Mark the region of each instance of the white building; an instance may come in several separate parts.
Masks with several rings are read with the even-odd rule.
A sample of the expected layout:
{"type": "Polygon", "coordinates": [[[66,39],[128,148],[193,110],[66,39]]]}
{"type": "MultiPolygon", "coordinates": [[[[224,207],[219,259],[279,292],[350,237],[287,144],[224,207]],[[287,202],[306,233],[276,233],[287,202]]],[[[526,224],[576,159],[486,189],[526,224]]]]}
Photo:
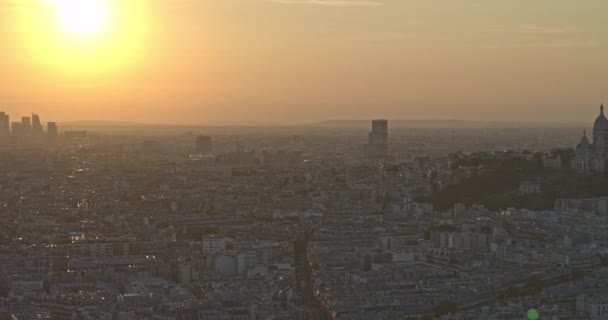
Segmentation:
{"type": "Polygon", "coordinates": [[[605,172],[608,158],[608,120],[604,114],[604,107],[602,103],[600,110],[600,114],[595,121],[593,131],[593,141],[590,142],[585,132],[581,140],[576,148],[576,155],[574,163],[575,169],[580,172],[605,172]]]}
{"type": "Polygon", "coordinates": [[[536,194],[541,192],[541,188],[540,183],[533,181],[529,181],[525,180],[527,181],[521,181],[520,184],[519,189],[519,193],[524,195],[531,194],[536,194]]]}
{"type": "Polygon", "coordinates": [[[550,168],[558,170],[562,169],[562,157],[558,154],[544,154],[542,158],[544,168],[550,168]]]}
{"type": "Polygon", "coordinates": [[[608,296],[591,296],[583,294],[577,296],[576,305],[576,310],[580,312],[584,312],[592,319],[604,319],[608,318],[608,296]]]}
{"type": "Polygon", "coordinates": [[[202,243],[203,249],[203,254],[208,255],[212,255],[216,253],[223,252],[225,251],[226,247],[226,242],[225,238],[213,237],[208,237],[204,238],[202,243]]]}

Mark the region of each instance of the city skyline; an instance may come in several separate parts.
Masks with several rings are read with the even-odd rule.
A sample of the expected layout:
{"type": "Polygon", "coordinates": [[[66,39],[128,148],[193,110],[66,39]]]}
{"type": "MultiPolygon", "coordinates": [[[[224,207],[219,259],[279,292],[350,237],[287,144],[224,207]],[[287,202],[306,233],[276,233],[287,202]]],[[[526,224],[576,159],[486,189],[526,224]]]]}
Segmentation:
{"type": "Polygon", "coordinates": [[[50,121],[46,123],[46,132],[38,113],[31,113],[31,116],[14,117],[12,122],[11,119],[10,114],[0,110],[0,136],[6,136],[10,135],[15,136],[39,136],[46,135],[53,138],[57,136],[58,132],[57,127],[57,123],[50,121]]]}
{"type": "Polygon", "coordinates": [[[539,319],[566,320],[608,320],[608,120],[603,100],[608,100],[605,77],[608,73],[608,26],[605,22],[607,0],[469,0],[447,1],[409,0],[0,0],[0,221],[0,320],[407,320],[539,319]]]}
{"type": "MultiPolygon", "coordinates": [[[[0,227],[0,319],[190,319],[300,319],[304,320],[439,319],[467,320],[488,318],[521,319],[602,319],[608,316],[606,282],[608,206],[605,150],[608,124],[602,108],[596,109],[592,140],[586,137],[574,148],[583,130],[572,128],[486,128],[401,130],[385,119],[366,121],[364,130],[330,127],[235,128],[172,128],[139,127],[128,133],[111,127],[105,131],[65,130],[54,140],[19,136],[0,136],[0,217],[7,222],[0,227]]],[[[16,118],[34,133],[42,118],[35,115],[16,118]]],[[[48,135],[57,136],[57,128],[49,122],[48,135]]],[[[0,112],[2,125],[9,116],[0,112]]]]}

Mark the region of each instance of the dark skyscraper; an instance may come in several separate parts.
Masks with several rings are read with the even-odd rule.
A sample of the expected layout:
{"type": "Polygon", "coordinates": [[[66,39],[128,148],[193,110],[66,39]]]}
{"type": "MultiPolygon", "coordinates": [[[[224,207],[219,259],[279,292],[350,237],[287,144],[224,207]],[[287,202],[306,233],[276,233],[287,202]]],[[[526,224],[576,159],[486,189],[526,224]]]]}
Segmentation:
{"type": "Polygon", "coordinates": [[[32,130],[31,119],[30,117],[22,117],[21,126],[21,133],[25,135],[26,135],[30,134],[32,130]]]}
{"type": "Polygon", "coordinates": [[[368,143],[364,147],[364,153],[365,157],[380,158],[386,156],[388,144],[388,120],[372,120],[372,131],[368,135],[368,143]]]}
{"type": "Polygon", "coordinates": [[[212,138],[209,136],[198,136],[196,139],[195,145],[197,153],[198,152],[211,152],[212,150],[212,138]]]}
{"type": "Polygon", "coordinates": [[[40,119],[39,115],[35,114],[32,114],[32,130],[33,134],[37,135],[41,135],[43,132],[43,128],[40,119]]]}
{"type": "Polygon", "coordinates": [[[19,136],[24,134],[23,130],[23,126],[21,122],[12,122],[11,127],[11,131],[13,135],[15,135],[19,136]]]}
{"type": "Polygon", "coordinates": [[[47,133],[49,137],[53,139],[57,137],[58,131],[57,126],[55,122],[48,122],[47,125],[47,133]]]}
{"type": "Polygon", "coordinates": [[[372,132],[369,133],[368,140],[368,144],[377,144],[388,145],[388,120],[372,120],[372,132]]]}
{"type": "Polygon", "coordinates": [[[0,112],[0,135],[8,135],[10,132],[10,122],[9,115],[4,112],[0,112]]]}

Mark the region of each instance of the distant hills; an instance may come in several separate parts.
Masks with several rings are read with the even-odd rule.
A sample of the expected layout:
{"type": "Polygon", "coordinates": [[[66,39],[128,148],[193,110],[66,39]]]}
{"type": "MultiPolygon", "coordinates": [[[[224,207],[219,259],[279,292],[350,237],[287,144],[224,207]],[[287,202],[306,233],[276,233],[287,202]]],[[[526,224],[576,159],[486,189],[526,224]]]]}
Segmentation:
{"type": "MultiPolygon", "coordinates": [[[[124,121],[81,121],[63,122],[58,124],[64,128],[95,128],[112,127],[117,128],[122,127],[126,128],[141,127],[250,127],[309,127],[364,128],[370,127],[371,120],[328,120],[319,122],[295,123],[236,121],[214,122],[202,123],[198,124],[192,123],[148,123],[124,121]]],[[[459,120],[389,120],[389,127],[398,128],[466,128],[581,128],[586,127],[590,124],[579,122],[514,122],[459,120]]]]}
{"type": "Polygon", "coordinates": [[[74,127],[90,126],[94,127],[99,126],[136,126],[147,126],[151,124],[148,124],[125,121],[102,121],[85,120],[81,121],[77,121],[65,122],[58,123],[63,126],[74,127]]]}
{"type": "MultiPolygon", "coordinates": [[[[547,128],[564,127],[577,128],[586,127],[588,124],[576,122],[567,123],[535,122],[510,122],[488,121],[460,120],[389,120],[389,127],[418,128],[547,128]]],[[[318,123],[323,126],[334,127],[358,127],[362,126],[369,127],[371,120],[329,120],[318,123]]]]}

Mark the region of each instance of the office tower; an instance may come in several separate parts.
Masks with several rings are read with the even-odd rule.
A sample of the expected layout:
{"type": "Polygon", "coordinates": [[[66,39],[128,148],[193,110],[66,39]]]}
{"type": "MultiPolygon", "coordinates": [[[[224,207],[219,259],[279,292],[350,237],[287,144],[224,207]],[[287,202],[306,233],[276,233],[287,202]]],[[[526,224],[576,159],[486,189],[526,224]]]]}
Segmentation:
{"type": "Polygon", "coordinates": [[[22,117],[21,126],[21,130],[22,134],[30,134],[31,132],[32,127],[31,124],[31,118],[29,117],[22,117]]]}
{"type": "Polygon", "coordinates": [[[53,138],[53,139],[57,137],[58,131],[57,126],[55,122],[48,122],[47,125],[47,134],[49,138],[53,138]]]}
{"type": "Polygon", "coordinates": [[[212,150],[212,138],[209,136],[199,136],[196,138],[195,147],[197,152],[211,152],[212,150]]]}
{"type": "Polygon", "coordinates": [[[8,135],[10,132],[10,120],[9,115],[4,112],[0,112],[0,135],[8,135]]]}
{"type": "Polygon", "coordinates": [[[23,126],[21,122],[12,122],[11,127],[11,131],[13,135],[18,135],[16,136],[23,135],[23,126]]]}
{"type": "Polygon", "coordinates": [[[32,114],[32,130],[33,134],[37,135],[41,135],[43,132],[43,128],[40,119],[39,115],[35,114],[32,114]]]}
{"type": "Polygon", "coordinates": [[[385,157],[387,152],[388,142],[388,121],[380,119],[381,120],[372,120],[372,131],[368,135],[368,143],[364,147],[364,153],[365,157],[378,158],[385,157]]]}
{"type": "Polygon", "coordinates": [[[388,120],[372,120],[372,132],[369,133],[368,140],[368,144],[384,144],[384,145],[388,144],[388,120]]]}

